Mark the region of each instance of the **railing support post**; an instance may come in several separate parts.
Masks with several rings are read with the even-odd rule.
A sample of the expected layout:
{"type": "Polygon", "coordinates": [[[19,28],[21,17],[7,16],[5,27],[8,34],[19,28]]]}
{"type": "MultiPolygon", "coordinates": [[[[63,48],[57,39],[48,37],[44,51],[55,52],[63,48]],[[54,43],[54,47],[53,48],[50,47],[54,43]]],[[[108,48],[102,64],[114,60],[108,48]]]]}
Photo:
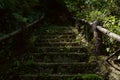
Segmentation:
{"type": "Polygon", "coordinates": [[[102,39],[102,34],[97,28],[98,21],[94,21],[92,25],[94,38],[95,52],[96,55],[100,55],[103,54],[103,49],[102,46],[103,48],[102,39]]]}
{"type": "Polygon", "coordinates": [[[24,30],[25,32],[25,27],[24,23],[20,23],[20,27],[21,31],[22,32],[18,33],[18,36],[17,34],[15,40],[16,38],[16,48],[15,52],[19,55],[19,54],[23,54],[25,51],[25,37],[24,30]]]}

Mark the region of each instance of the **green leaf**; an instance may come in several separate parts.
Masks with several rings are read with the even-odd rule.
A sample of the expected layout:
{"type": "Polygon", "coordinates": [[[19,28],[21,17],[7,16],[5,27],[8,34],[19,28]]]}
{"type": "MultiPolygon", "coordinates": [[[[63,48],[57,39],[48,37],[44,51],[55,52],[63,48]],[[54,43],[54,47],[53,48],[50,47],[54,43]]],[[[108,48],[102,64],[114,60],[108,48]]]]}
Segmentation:
{"type": "Polygon", "coordinates": [[[14,17],[20,22],[27,22],[28,19],[17,13],[13,13],[14,17]]]}

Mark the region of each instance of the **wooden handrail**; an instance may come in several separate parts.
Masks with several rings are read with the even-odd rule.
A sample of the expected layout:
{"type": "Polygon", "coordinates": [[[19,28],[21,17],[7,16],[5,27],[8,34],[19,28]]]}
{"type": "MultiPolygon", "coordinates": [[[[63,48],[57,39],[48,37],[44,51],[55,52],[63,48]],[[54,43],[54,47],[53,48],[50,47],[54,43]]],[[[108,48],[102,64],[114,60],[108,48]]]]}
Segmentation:
{"type": "Polygon", "coordinates": [[[0,42],[3,41],[4,41],[4,40],[16,35],[21,32],[21,29],[19,29],[15,31],[10,33],[9,34],[4,36],[0,38],[0,42]]]}
{"type": "Polygon", "coordinates": [[[41,17],[30,24],[27,25],[27,27],[29,27],[35,24],[44,18],[44,13],[41,17]]]}
{"type": "MultiPolygon", "coordinates": [[[[110,37],[116,39],[114,40],[120,41],[120,35],[114,33],[102,27],[103,26],[96,25],[95,28],[106,35],[110,37]]],[[[88,25],[93,27],[94,24],[97,24],[93,22],[95,22],[96,21],[92,22],[88,22],[87,20],[83,19],[81,19],[73,17],[73,19],[74,19],[78,22],[84,24],[88,24],[88,25]]]]}
{"type": "Polygon", "coordinates": [[[97,29],[101,32],[110,37],[115,39],[116,40],[120,42],[120,35],[114,33],[109,31],[109,30],[106,29],[101,26],[96,26],[97,29]]]}
{"type": "Polygon", "coordinates": [[[105,28],[102,28],[104,27],[97,25],[96,26],[93,25],[97,23],[94,23],[96,21],[92,22],[88,22],[88,21],[84,19],[81,19],[77,18],[79,19],[73,18],[75,19],[79,22],[85,24],[89,24],[87,25],[91,26],[95,28],[102,33],[110,37],[115,39],[116,40],[120,42],[120,35],[114,33],[110,31],[105,28]]]}
{"type": "Polygon", "coordinates": [[[92,22],[88,22],[87,20],[74,17],[73,18],[75,22],[76,20],[76,23],[80,23],[84,25],[87,25],[85,24],[92,26],[93,23],[92,22]]]}
{"type": "MultiPolygon", "coordinates": [[[[11,37],[15,36],[24,30],[20,28],[19,29],[15,31],[3,36],[4,37],[0,37],[0,42],[10,38],[11,37]]],[[[23,24],[24,29],[26,29],[32,26],[37,23],[44,18],[44,15],[40,17],[41,18],[34,21],[30,24],[28,24],[25,28],[23,24]]]]}
{"type": "MultiPolygon", "coordinates": [[[[120,42],[120,35],[114,33],[110,31],[105,28],[103,28],[103,27],[98,25],[98,21],[94,21],[93,23],[87,21],[83,19],[76,19],[78,22],[84,24],[82,25],[86,24],[90,26],[92,26],[94,38],[95,48],[95,53],[98,55],[102,53],[102,48],[101,48],[103,44],[102,41],[102,34],[109,36],[109,37],[114,39],[119,42],[120,42]]],[[[119,71],[120,71],[120,68],[119,70],[118,66],[114,66],[110,61],[111,58],[115,56],[118,56],[119,52],[120,54],[120,49],[119,49],[113,53],[109,56],[108,57],[106,60],[108,64],[114,68],[115,69],[119,71]]]]}

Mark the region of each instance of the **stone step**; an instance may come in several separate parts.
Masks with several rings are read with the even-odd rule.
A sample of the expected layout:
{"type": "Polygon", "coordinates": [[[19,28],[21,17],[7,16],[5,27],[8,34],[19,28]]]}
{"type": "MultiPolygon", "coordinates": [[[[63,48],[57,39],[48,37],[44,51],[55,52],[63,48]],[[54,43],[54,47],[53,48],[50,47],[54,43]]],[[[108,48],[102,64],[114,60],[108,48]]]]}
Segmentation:
{"type": "Polygon", "coordinates": [[[39,36],[41,37],[38,38],[42,39],[44,38],[45,39],[52,39],[50,38],[55,39],[62,39],[60,38],[69,39],[67,38],[75,39],[76,37],[77,36],[73,34],[71,35],[57,35],[59,34],[51,35],[50,34],[44,35],[45,34],[39,36]]]}
{"type": "Polygon", "coordinates": [[[76,62],[72,63],[74,62],[68,63],[63,63],[65,62],[61,63],[43,63],[39,62],[35,62],[32,64],[39,65],[70,65],[68,66],[73,65],[77,65],[86,66],[84,65],[88,66],[86,65],[93,65],[97,63],[91,63],[87,62],[89,63],[85,62],[76,62]]]}
{"type": "Polygon", "coordinates": [[[61,46],[55,47],[57,46],[53,47],[44,47],[40,46],[42,47],[39,46],[35,47],[34,51],[35,50],[34,52],[39,52],[37,53],[42,52],[81,52],[79,53],[86,52],[87,53],[89,51],[85,48],[80,46],[61,46]]]}
{"type": "Polygon", "coordinates": [[[72,78],[77,75],[74,74],[72,75],[73,74],[69,75],[71,74],[65,74],[61,75],[59,74],[49,74],[45,75],[39,74],[26,74],[22,75],[19,75],[19,79],[22,80],[69,80],[67,79],[72,78]]]}
{"type": "Polygon", "coordinates": [[[69,63],[47,63],[33,62],[32,64],[26,65],[26,63],[24,63],[25,65],[18,69],[19,74],[28,74],[33,73],[31,74],[36,74],[36,73],[45,75],[46,74],[76,74],[81,73],[82,74],[91,73],[95,73],[98,69],[97,67],[96,69],[97,63],[89,63],[81,62],[77,62],[71,63],[73,62],[69,63]]]}
{"type": "MultiPolygon", "coordinates": [[[[37,62],[85,62],[89,61],[89,58],[90,54],[86,53],[58,53],[52,52],[54,53],[34,53],[29,56],[29,59],[33,60],[37,62]]],[[[26,56],[28,56],[27,54],[26,56]]]]}
{"type": "Polygon", "coordinates": [[[49,27],[45,27],[41,28],[41,31],[48,31],[46,32],[51,31],[60,31],[65,30],[68,31],[66,30],[78,29],[75,27],[71,27],[61,26],[57,27],[59,26],[55,27],[57,26],[47,26],[49,27]]]}
{"type": "Polygon", "coordinates": [[[59,74],[49,74],[45,75],[39,74],[25,74],[23,75],[19,75],[19,78],[22,79],[24,78],[24,80],[42,80],[40,79],[45,80],[68,80],[68,79],[76,76],[78,74],[70,74],[72,75],[68,74],[61,74],[63,75],[59,74]]]}
{"type": "Polygon", "coordinates": [[[50,47],[55,46],[53,47],[57,46],[55,47],[64,46],[68,47],[75,46],[81,46],[81,43],[75,42],[41,42],[39,43],[35,43],[35,46],[45,46],[43,47],[47,46],[50,47]]]}
{"type": "Polygon", "coordinates": [[[19,75],[20,80],[21,79],[28,80],[74,80],[72,79],[77,80],[78,77],[79,79],[80,80],[84,80],[81,78],[84,78],[82,77],[88,75],[86,76],[94,76],[90,78],[90,77],[89,78],[89,79],[86,78],[85,80],[103,80],[100,76],[93,74],[49,74],[45,75],[39,74],[26,74],[22,75],[19,75]],[[76,78],[75,79],[75,77],[76,77],[76,78]]]}
{"type": "Polygon", "coordinates": [[[78,34],[72,31],[73,30],[67,30],[69,31],[65,30],[64,30],[62,31],[56,31],[50,32],[44,31],[46,32],[41,32],[40,35],[44,35],[42,34],[47,35],[55,35],[53,34],[62,35],[67,35],[76,34],[78,34]]]}
{"type": "Polygon", "coordinates": [[[31,53],[29,54],[36,55],[43,55],[41,54],[48,55],[87,55],[85,54],[90,55],[87,53],[83,53],[71,52],[47,52],[37,53],[33,52],[35,53],[31,53]]]}
{"type": "Polygon", "coordinates": [[[61,30],[57,31],[59,30],[53,30],[49,31],[51,30],[46,30],[39,33],[40,35],[43,34],[45,35],[46,34],[54,35],[53,34],[63,35],[63,34],[67,35],[70,34],[68,35],[73,34],[78,34],[77,30],[76,32],[71,30],[63,30],[65,29],[61,30]]]}
{"type": "Polygon", "coordinates": [[[100,76],[94,73],[92,74],[49,74],[45,75],[39,74],[28,74],[20,75],[19,78],[24,78],[26,80],[42,80],[40,79],[45,80],[102,80],[104,79],[100,76]]]}
{"type": "Polygon", "coordinates": [[[55,38],[57,39],[37,39],[37,42],[76,42],[76,39],[69,39],[71,38],[66,39],[62,38],[61,39],[55,38]]]}

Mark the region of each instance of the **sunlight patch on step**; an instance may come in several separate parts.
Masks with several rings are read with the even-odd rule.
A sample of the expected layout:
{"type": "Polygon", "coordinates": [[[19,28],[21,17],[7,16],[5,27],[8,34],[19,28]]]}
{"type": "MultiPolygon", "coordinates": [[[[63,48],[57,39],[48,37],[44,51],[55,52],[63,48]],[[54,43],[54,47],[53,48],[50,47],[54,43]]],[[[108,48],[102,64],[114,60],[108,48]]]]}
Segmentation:
{"type": "Polygon", "coordinates": [[[88,46],[88,41],[81,35],[83,34],[80,34],[76,36],[76,42],[81,42],[83,46],[88,46]]]}
{"type": "Polygon", "coordinates": [[[79,33],[77,28],[74,27],[73,29],[72,27],[72,31],[76,34],[78,34],[79,33]]]}

